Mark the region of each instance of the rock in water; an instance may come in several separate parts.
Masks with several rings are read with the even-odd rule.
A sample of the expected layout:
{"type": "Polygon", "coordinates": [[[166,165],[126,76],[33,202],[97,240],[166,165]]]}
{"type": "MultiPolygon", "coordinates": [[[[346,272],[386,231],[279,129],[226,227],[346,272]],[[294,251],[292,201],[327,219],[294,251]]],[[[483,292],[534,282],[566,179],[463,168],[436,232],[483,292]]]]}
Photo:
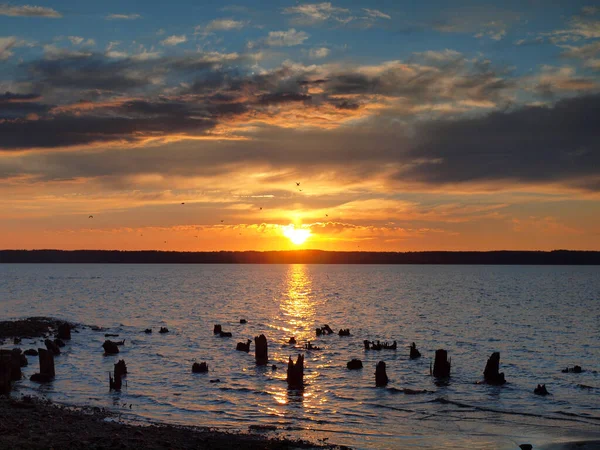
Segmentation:
{"type": "Polygon", "coordinates": [[[432,374],[434,377],[441,378],[445,378],[450,377],[451,362],[448,358],[446,350],[442,349],[437,349],[435,355],[435,357],[432,374]]]}
{"type": "Polygon", "coordinates": [[[295,389],[299,389],[304,386],[303,382],[304,366],[304,355],[298,355],[295,365],[291,357],[289,359],[287,373],[287,379],[288,387],[295,389]]]}
{"type": "Polygon", "coordinates": [[[117,344],[116,343],[109,340],[106,340],[103,344],[102,346],[106,354],[117,354],[119,353],[119,349],[117,344]]]}
{"type": "Polygon", "coordinates": [[[500,352],[493,352],[486,364],[484,372],[484,379],[486,383],[493,385],[502,385],[506,383],[504,373],[500,373],[499,370],[500,352]]]}
{"type": "Polygon", "coordinates": [[[255,359],[257,365],[266,365],[268,362],[268,346],[266,337],[262,334],[259,336],[255,337],[254,341],[255,343],[255,359]]]}
{"type": "Polygon", "coordinates": [[[204,373],[208,372],[208,366],[206,362],[199,363],[195,362],[192,367],[192,372],[195,373],[204,373]]]}
{"type": "Polygon", "coordinates": [[[376,382],[376,386],[378,387],[382,387],[387,385],[389,380],[388,379],[386,372],[386,366],[385,362],[381,361],[377,363],[375,375],[376,382]]]}
{"type": "Polygon", "coordinates": [[[347,369],[351,370],[355,370],[362,369],[363,367],[362,361],[358,359],[353,359],[347,363],[347,369]]]}
{"type": "Polygon", "coordinates": [[[47,349],[50,351],[55,355],[60,355],[60,350],[57,344],[54,342],[48,339],[47,338],[44,342],[47,349]]]}

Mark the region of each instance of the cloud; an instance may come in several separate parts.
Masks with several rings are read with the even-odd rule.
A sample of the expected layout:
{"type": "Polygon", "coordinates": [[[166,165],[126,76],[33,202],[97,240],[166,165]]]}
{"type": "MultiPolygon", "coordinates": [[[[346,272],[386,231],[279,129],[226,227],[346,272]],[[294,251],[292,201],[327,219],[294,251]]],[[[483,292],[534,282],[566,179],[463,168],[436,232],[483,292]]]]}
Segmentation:
{"type": "Polygon", "coordinates": [[[106,20],[136,20],[141,18],[141,14],[110,14],[105,17],[106,20]]]}
{"type": "Polygon", "coordinates": [[[288,47],[300,45],[311,36],[304,31],[297,31],[293,28],[291,28],[287,31],[271,31],[266,38],[256,41],[252,41],[248,43],[248,48],[253,48],[262,46],[273,47],[288,47]]]}
{"type": "Polygon", "coordinates": [[[534,106],[503,112],[495,112],[479,118],[433,121],[418,127],[417,136],[408,155],[414,161],[424,161],[397,173],[398,180],[407,178],[426,183],[441,184],[486,182],[561,183],[574,187],[600,191],[600,141],[594,121],[600,106],[600,95],[595,94],[562,100],[550,107],[534,106]]]}
{"type": "Polygon", "coordinates": [[[0,37],[0,61],[6,60],[13,55],[13,52],[10,50],[16,46],[18,41],[16,37],[12,36],[7,37],[0,37]]]}
{"type": "Polygon", "coordinates": [[[184,43],[187,41],[187,37],[184,35],[172,35],[161,41],[161,44],[165,46],[174,46],[179,44],[184,43]]]}
{"type": "Polygon", "coordinates": [[[382,19],[391,19],[391,16],[378,10],[374,9],[363,8],[363,11],[370,17],[377,19],[381,18],[382,19]]]}
{"type": "Polygon", "coordinates": [[[85,58],[91,56],[92,52],[88,51],[74,50],[64,48],[60,48],[52,44],[48,44],[43,46],[45,59],[52,60],[67,58],[85,58]]]}
{"type": "Polygon", "coordinates": [[[243,28],[246,24],[246,23],[242,21],[238,21],[230,19],[215,19],[207,24],[204,28],[204,31],[208,32],[219,31],[224,31],[239,30],[243,28]]]}
{"type": "Polygon", "coordinates": [[[60,18],[63,16],[52,8],[28,5],[17,6],[13,6],[5,3],[0,5],[0,15],[11,16],[34,17],[60,18]]]}
{"type": "Polygon", "coordinates": [[[325,58],[330,54],[330,50],[328,48],[324,47],[319,47],[321,48],[314,48],[309,51],[309,57],[312,59],[320,59],[325,58]]]}
{"type": "Polygon", "coordinates": [[[347,23],[354,18],[350,15],[350,10],[345,8],[334,7],[331,2],[322,2],[324,3],[304,4],[283,9],[283,14],[293,15],[292,23],[299,25],[315,25],[330,20],[341,23],[347,23]]]}

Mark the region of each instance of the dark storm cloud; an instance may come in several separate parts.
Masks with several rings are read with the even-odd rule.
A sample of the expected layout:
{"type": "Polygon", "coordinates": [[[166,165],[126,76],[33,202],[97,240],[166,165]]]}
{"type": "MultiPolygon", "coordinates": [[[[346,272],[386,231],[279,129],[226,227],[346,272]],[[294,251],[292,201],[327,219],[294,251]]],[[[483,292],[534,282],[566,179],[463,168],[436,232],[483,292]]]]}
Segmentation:
{"type": "Polygon", "coordinates": [[[33,113],[38,114],[42,114],[48,111],[50,107],[49,106],[38,102],[40,98],[40,94],[19,94],[8,92],[0,95],[0,120],[5,119],[13,119],[20,118],[33,113]]]}
{"type": "Polygon", "coordinates": [[[448,121],[435,121],[422,125],[418,130],[416,140],[407,156],[416,161],[425,161],[397,174],[399,179],[412,179],[432,184],[461,183],[510,180],[528,183],[545,182],[562,182],[576,187],[598,190],[600,175],[600,132],[597,124],[600,113],[600,94],[561,100],[551,107],[537,106],[525,107],[514,111],[494,112],[483,117],[448,121]]]}
{"type": "Polygon", "coordinates": [[[110,117],[61,114],[50,118],[35,120],[16,120],[0,122],[1,148],[8,150],[14,149],[62,147],[124,140],[131,142],[148,137],[158,137],[173,133],[181,133],[200,134],[215,126],[215,121],[208,119],[200,119],[183,116],[133,117],[110,117]]]}
{"type": "Polygon", "coordinates": [[[285,103],[294,102],[305,102],[310,101],[312,97],[309,95],[296,93],[282,92],[284,93],[267,94],[261,95],[259,98],[258,103],[262,105],[269,105],[285,103]]]}

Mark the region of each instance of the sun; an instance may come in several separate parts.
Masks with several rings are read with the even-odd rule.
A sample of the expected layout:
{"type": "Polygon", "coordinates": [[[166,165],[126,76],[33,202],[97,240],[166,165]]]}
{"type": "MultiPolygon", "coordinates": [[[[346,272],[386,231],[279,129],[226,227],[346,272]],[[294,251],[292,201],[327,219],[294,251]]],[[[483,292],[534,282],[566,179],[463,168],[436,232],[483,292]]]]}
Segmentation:
{"type": "Polygon", "coordinates": [[[283,233],[292,243],[296,245],[300,245],[304,243],[311,235],[310,229],[298,228],[291,224],[290,225],[283,227],[283,233]]]}

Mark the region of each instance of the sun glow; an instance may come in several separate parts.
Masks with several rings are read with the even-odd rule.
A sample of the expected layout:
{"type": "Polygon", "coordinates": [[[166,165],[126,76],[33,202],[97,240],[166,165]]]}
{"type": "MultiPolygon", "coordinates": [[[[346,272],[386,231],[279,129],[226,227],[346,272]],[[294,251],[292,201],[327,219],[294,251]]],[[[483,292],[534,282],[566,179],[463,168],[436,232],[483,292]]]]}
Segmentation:
{"type": "Polygon", "coordinates": [[[296,245],[300,245],[304,243],[311,235],[310,229],[299,228],[301,229],[296,228],[291,223],[290,225],[283,227],[283,233],[292,243],[296,245]]]}

